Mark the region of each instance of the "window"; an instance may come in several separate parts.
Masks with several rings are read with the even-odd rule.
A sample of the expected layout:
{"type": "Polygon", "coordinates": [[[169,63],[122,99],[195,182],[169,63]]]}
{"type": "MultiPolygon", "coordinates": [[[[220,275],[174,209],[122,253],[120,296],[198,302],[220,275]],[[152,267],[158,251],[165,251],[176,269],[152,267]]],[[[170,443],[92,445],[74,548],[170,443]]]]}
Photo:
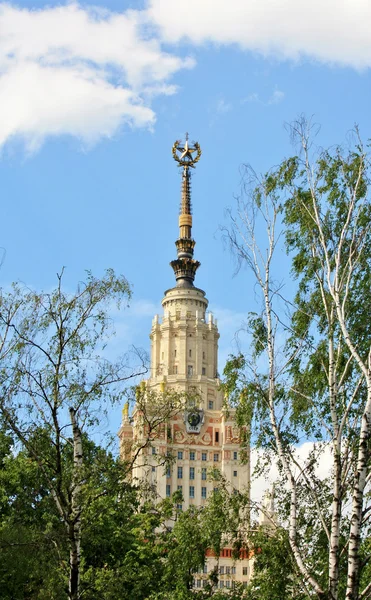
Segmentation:
{"type": "Polygon", "coordinates": [[[178,369],[177,365],[174,365],[173,372],[174,374],[178,374],[178,369]]]}
{"type": "Polygon", "coordinates": [[[228,579],[226,582],[226,587],[229,588],[230,588],[230,582],[228,579]]]}
{"type": "Polygon", "coordinates": [[[233,476],[236,477],[237,477],[237,472],[235,469],[233,472],[233,476]]]}
{"type": "Polygon", "coordinates": [[[178,459],[181,460],[183,459],[183,451],[178,451],[178,459]]]}
{"type": "Polygon", "coordinates": [[[207,452],[202,452],[202,461],[207,461],[207,452]]]}
{"type": "Polygon", "coordinates": [[[194,486],[190,486],[189,489],[189,496],[190,498],[194,498],[195,496],[195,490],[194,486]]]}
{"type": "Polygon", "coordinates": [[[193,376],[193,367],[192,365],[188,365],[188,368],[187,372],[189,377],[193,376]]]}
{"type": "Polygon", "coordinates": [[[170,484],[167,484],[166,487],[166,497],[170,497],[170,484]]]}
{"type": "Polygon", "coordinates": [[[226,575],[230,575],[231,567],[227,566],[226,569],[226,575]]]}
{"type": "Polygon", "coordinates": [[[182,511],[182,504],[177,504],[177,509],[180,511],[182,511]]]}
{"type": "Polygon", "coordinates": [[[170,467],[168,467],[166,473],[166,477],[169,478],[171,477],[171,471],[170,467]]]}
{"type": "Polygon", "coordinates": [[[200,588],[201,588],[201,579],[198,579],[197,582],[197,587],[200,588]]]}
{"type": "Polygon", "coordinates": [[[214,453],[214,462],[218,462],[219,460],[219,453],[214,453]]]}
{"type": "Polygon", "coordinates": [[[218,443],[219,441],[219,433],[217,430],[215,433],[215,442],[218,443]]]}
{"type": "Polygon", "coordinates": [[[178,479],[181,479],[183,476],[183,468],[179,466],[178,465],[177,471],[177,475],[178,479]]]}
{"type": "Polygon", "coordinates": [[[220,587],[220,588],[224,588],[224,581],[220,581],[220,585],[219,583],[220,587]]]}
{"type": "Polygon", "coordinates": [[[206,480],[207,476],[207,470],[206,468],[202,468],[201,471],[201,478],[202,480],[206,480]]]}
{"type": "Polygon", "coordinates": [[[189,476],[190,480],[193,480],[195,477],[195,471],[194,467],[190,467],[189,472],[189,476]]]}
{"type": "Polygon", "coordinates": [[[202,367],[202,375],[206,375],[206,368],[204,367],[202,367]]]}
{"type": "Polygon", "coordinates": [[[206,574],[207,574],[207,564],[205,564],[203,568],[203,573],[206,574]]]}
{"type": "Polygon", "coordinates": [[[177,355],[177,351],[175,348],[174,353],[174,357],[178,356],[177,355]]]}
{"type": "Polygon", "coordinates": [[[182,485],[177,485],[177,490],[181,492],[182,492],[182,485]]]}
{"type": "Polygon", "coordinates": [[[192,357],[192,351],[193,350],[189,349],[189,357],[192,357]]]}
{"type": "Polygon", "coordinates": [[[156,448],[154,447],[152,447],[152,455],[155,455],[156,453],[156,448]]]}
{"type": "Polygon", "coordinates": [[[220,566],[220,567],[219,571],[220,575],[224,575],[224,566],[220,566]]]}
{"type": "Polygon", "coordinates": [[[243,570],[243,575],[247,576],[245,575],[249,574],[247,572],[247,570],[248,572],[247,567],[243,567],[242,572],[243,570]]]}
{"type": "Polygon", "coordinates": [[[206,495],[207,489],[206,487],[202,487],[201,490],[201,497],[202,499],[206,499],[206,495]]]}
{"type": "Polygon", "coordinates": [[[231,574],[234,575],[236,574],[236,567],[232,566],[234,567],[231,567],[231,574]]]}
{"type": "Polygon", "coordinates": [[[152,472],[155,472],[156,469],[155,466],[152,466],[152,472]]]}
{"type": "Polygon", "coordinates": [[[211,411],[213,409],[214,405],[214,404],[213,400],[209,400],[208,403],[208,407],[211,411]]]}
{"type": "Polygon", "coordinates": [[[234,451],[233,454],[233,459],[236,460],[238,459],[238,455],[237,451],[234,451]]]}
{"type": "Polygon", "coordinates": [[[194,461],[195,459],[195,453],[194,451],[190,451],[190,460],[194,461]]]}
{"type": "Polygon", "coordinates": [[[202,584],[203,589],[205,586],[206,588],[207,583],[207,579],[203,579],[202,584]]]}
{"type": "Polygon", "coordinates": [[[205,352],[204,350],[202,354],[203,360],[205,360],[206,356],[205,352]]]}

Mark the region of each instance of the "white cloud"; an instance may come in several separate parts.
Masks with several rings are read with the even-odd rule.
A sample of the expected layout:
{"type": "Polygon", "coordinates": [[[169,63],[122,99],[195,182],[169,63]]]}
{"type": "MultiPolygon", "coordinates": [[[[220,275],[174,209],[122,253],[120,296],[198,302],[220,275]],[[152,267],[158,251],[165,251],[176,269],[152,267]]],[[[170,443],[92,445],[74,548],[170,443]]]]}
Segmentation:
{"type": "MultiPolygon", "coordinates": [[[[2,117],[0,123],[0,147],[10,140],[19,137],[24,140],[29,151],[37,149],[47,136],[66,134],[76,136],[86,145],[91,145],[102,137],[111,137],[123,126],[152,128],[157,118],[150,104],[155,96],[174,94],[178,89],[169,81],[180,70],[194,66],[194,59],[178,57],[179,47],[163,49],[163,44],[175,44],[184,40],[196,46],[209,42],[220,45],[236,45],[241,49],[279,60],[297,60],[306,56],[323,62],[360,68],[371,67],[371,39],[368,25],[371,20],[371,4],[363,0],[328,0],[324,4],[318,0],[275,0],[232,0],[227,4],[222,0],[188,0],[187,4],[172,0],[147,0],[147,6],[141,10],[110,11],[103,9],[69,4],[33,10],[0,3],[0,109],[2,117]]],[[[283,92],[277,89],[265,104],[275,104],[283,100],[283,92]]],[[[218,114],[227,112],[232,107],[222,98],[216,107],[218,114]]],[[[247,101],[261,101],[254,92],[247,101]]]]}
{"type": "Polygon", "coordinates": [[[162,50],[160,42],[148,33],[144,12],[130,10],[120,13],[114,13],[100,9],[83,8],[75,4],[37,10],[22,9],[6,4],[0,4],[0,28],[4,33],[0,40],[0,145],[14,137],[21,136],[26,142],[28,150],[35,150],[48,135],[71,134],[90,145],[103,136],[110,137],[124,124],[134,127],[151,127],[155,121],[155,115],[149,102],[154,96],[175,93],[176,87],[166,82],[180,69],[192,67],[193,60],[179,58],[162,50]]]}
{"type": "MultiPolygon", "coordinates": [[[[251,499],[256,502],[261,502],[266,492],[270,490],[273,483],[279,479],[279,472],[276,459],[271,460],[269,471],[263,475],[253,476],[251,483],[251,499]]],[[[330,475],[333,462],[331,447],[327,445],[322,447],[320,456],[317,461],[316,474],[322,481],[330,475]]],[[[308,459],[310,453],[315,446],[318,452],[318,444],[308,441],[297,447],[296,448],[296,457],[302,468],[308,459]]],[[[260,456],[262,456],[262,451],[252,447],[251,452],[251,474],[256,466],[260,456]]]]}
{"type": "Polygon", "coordinates": [[[149,16],[159,26],[162,37],[172,43],[187,40],[194,44],[203,44],[209,42],[228,45],[237,44],[240,48],[278,59],[298,60],[302,57],[310,57],[322,62],[361,68],[371,67],[371,37],[369,31],[369,25],[371,21],[371,3],[364,0],[325,0],[274,0],[231,0],[227,3],[223,0],[189,0],[183,3],[172,0],[150,0],[149,16]]]}
{"type": "Polygon", "coordinates": [[[225,99],[222,98],[218,100],[216,107],[216,112],[220,114],[224,114],[232,110],[232,104],[227,102],[225,99]]]}
{"type": "Polygon", "coordinates": [[[152,110],[138,101],[138,97],[131,90],[111,85],[102,77],[91,72],[72,67],[61,67],[57,69],[36,64],[19,64],[0,78],[0,113],[2,117],[0,127],[0,146],[13,136],[20,135],[24,137],[28,151],[36,150],[47,135],[71,134],[78,137],[87,144],[91,144],[103,136],[112,136],[120,124],[128,122],[136,126],[148,126],[154,123],[155,116],[152,110]]]}
{"type": "Polygon", "coordinates": [[[242,103],[249,102],[260,102],[259,94],[256,92],[252,92],[254,93],[250,93],[247,97],[243,99],[242,103]]]}
{"type": "Polygon", "coordinates": [[[283,100],[285,96],[284,92],[275,87],[273,92],[267,101],[262,100],[257,92],[250,93],[249,95],[242,100],[242,104],[249,102],[257,103],[266,106],[274,105],[279,103],[283,100]]]}
{"type": "Polygon", "coordinates": [[[278,89],[275,89],[272,95],[269,99],[267,103],[268,105],[277,104],[281,102],[284,98],[285,96],[284,92],[278,89]]]}

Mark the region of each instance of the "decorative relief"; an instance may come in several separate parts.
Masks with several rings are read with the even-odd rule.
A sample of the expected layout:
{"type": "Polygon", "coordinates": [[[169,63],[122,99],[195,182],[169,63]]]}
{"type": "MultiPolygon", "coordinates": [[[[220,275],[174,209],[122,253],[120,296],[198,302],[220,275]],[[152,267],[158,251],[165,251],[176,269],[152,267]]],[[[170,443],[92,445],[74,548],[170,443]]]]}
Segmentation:
{"type": "Polygon", "coordinates": [[[183,430],[177,427],[179,426],[174,426],[174,439],[175,443],[182,444],[192,445],[199,444],[206,446],[212,444],[212,438],[211,429],[209,429],[203,434],[196,435],[194,434],[189,435],[183,430]]]}
{"type": "Polygon", "coordinates": [[[204,445],[210,445],[212,441],[212,437],[208,430],[204,434],[201,439],[201,443],[204,445]]]}
{"type": "Polygon", "coordinates": [[[165,439],[165,424],[161,424],[159,429],[155,432],[155,437],[159,439],[165,439]]]}
{"type": "Polygon", "coordinates": [[[229,443],[240,443],[240,431],[238,427],[236,426],[226,426],[225,430],[226,438],[226,442],[229,443]]]}
{"type": "Polygon", "coordinates": [[[175,437],[175,442],[180,443],[184,443],[186,439],[184,432],[178,429],[178,430],[175,431],[174,439],[175,437]]]}

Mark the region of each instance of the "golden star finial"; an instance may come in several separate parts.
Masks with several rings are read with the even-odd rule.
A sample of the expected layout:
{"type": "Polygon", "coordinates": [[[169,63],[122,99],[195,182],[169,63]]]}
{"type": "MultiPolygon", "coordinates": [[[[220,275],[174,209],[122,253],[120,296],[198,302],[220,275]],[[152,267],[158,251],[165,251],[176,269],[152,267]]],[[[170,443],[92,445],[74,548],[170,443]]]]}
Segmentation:
{"type": "Polygon", "coordinates": [[[174,159],[181,165],[185,167],[193,167],[196,162],[200,159],[201,153],[201,149],[198,143],[194,141],[193,145],[189,145],[188,138],[188,132],[185,137],[187,138],[183,146],[180,140],[177,140],[173,146],[172,150],[174,159]],[[193,155],[196,153],[195,158],[193,155]]]}

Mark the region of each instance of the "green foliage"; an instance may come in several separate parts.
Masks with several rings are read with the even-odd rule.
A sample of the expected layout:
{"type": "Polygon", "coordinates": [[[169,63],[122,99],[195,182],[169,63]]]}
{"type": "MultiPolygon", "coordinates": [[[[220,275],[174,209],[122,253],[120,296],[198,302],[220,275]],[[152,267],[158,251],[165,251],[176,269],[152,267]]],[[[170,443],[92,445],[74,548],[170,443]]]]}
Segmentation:
{"type": "MultiPolygon", "coordinates": [[[[192,507],[187,511],[178,511],[175,506],[181,502],[180,491],[156,504],[150,499],[143,501],[141,491],[124,482],[127,467],[103,448],[95,444],[85,435],[83,439],[84,473],[82,532],[81,595],[92,600],[115,600],[119,599],[154,600],[204,600],[211,598],[218,600],[240,600],[243,596],[242,588],[229,593],[215,588],[217,574],[211,572],[207,587],[197,591],[192,589],[195,573],[204,566],[206,548],[213,548],[217,554],[225,544],[233,543],[237,558],[244,541],[236,532],[242,528],[243,514],[248,524],[247,498],[240,494],[231,494],[227,484],[218,471],[213,472],[214,484],[217,489],[203,508],[192,507]]],[[[66,600],[68,584],[68,541],[63,523],[35,459],[26,449],[14,448],[13,437],[3,428],[0,435],[0,472],[1,508],[0,545],[2,560],[0,567],[1,600],[66,600]]],[[[63,458],[65,474],[70,472],[73,457],[70,446],[66,446],[63,458]]],[[[34,432],[33,447],[43,446],[48,437],[42,429],[34,432]]]]}
{"type": "Polygon", "coordinates": [[[252,579],[248,587],[247,596],[247,600],[303,600],[307,597],[297,578],[296,569],[291,552],[287,532],[281,528],[274,529],[261,527],[251,532],[251,543],[254,549],[254,570],[252,579]]]}
{"type": "Polygon", "coordinates": [[[245,262],[255,278],[257,294],[261,299],[260,313],[248,313],[247,327],[251,342],[249,355],[231,356],[226,366],[224,388],[241,426],[249,424],[253,442],[261,451],[256,471],[269,470],[272,460],[277,459],[281,485],[279,508],[281,522],[287,526],[292,565],[282,562],[290,578],[284,582],[276,570],[281,539],[274,535],[260,541],[262,550],[256,560],[255,583],[249,592],[252,598],[301,598],[305,596],[335,600],[357,598],[369,575],[370,552],[365,541],[369,535],[370,499],[364,482],[370,480],[370,350],[371,328],[367,302],[371,281],[371,248],[370,155],[355,129],[349,148],[315,149],[310,134],[310,125],[302,119],[292,125],[292,131],[301,148],[299,154],[283,162],[260,179],[247,169],[245,195],[238,199],[236,214],[230,210],[231,224],[226,236],[239,262],[245,262]],[[291,273],[296,281],[296,292],[285,299],[277,245],[281,236],[285,238],[291,273]],[[330,457],[332,468],[327,478],[317,479],[317,470],[324,456],[330,457]],[[295,447],[307,439],[314,443],[310,454],[304,461],[295,447]],[[353,588],[345,590],[348,567],[353,588]],[[272,563],[262,560],[271,553],[272,563]],[[352,518],[348,512],[353,497],[352,518]],[[268,235],[262,242],[262,231],[268,235]]]}
{"type": "MultiPolygon", "coordinates": [[[[79,584],[81,524],[86,509],[95,497],[88,485],[90,475],[88,463],[83,451],[88,438],[83,441],[84,432],[92,431],[100,422],[108,405],[121,399],[127,379],[147,371],[139,354],[140,366],[133,370],[126,356],[111,362],[106,355],[106,343],[113,332],[110,313],[113,303],[119,305],[130,298],[130,288],[125,278],[108,269],[102,279],[95,278],[89,271],[73,295],[63,290],[63,272],[59,275],[56,289],[47,293],[40,293],[15,285],[10,293],[3,293],[0,299],[0,338],[1,358],[0,383],[0,410],[3,418],[22,448],[38,467],[48,501],[54,503],[55,515],[61,525],[69,544],[69,562],[63,552],[59,555],[62,572],[69,563],[69,599],[79,599],[79,584]]],[[[127,473],[121,468],[121,482],[127,473]]]]}
{"type": "Polygon", "coordinates": [[[1,458],[0,481],[1,498],[0,503],[1,518],[0,531],[0,579],[1,599],[6,600],[22,600],[26,598],[41,600],[61,600],[65,598],[65,574],[60,560],[68,561],[65,532],[55,512],[55,506],[45,486],[37,464],[26,451],[14,452],[14,440],[4,426],[0,433],[0,454],[1,458]]]}

